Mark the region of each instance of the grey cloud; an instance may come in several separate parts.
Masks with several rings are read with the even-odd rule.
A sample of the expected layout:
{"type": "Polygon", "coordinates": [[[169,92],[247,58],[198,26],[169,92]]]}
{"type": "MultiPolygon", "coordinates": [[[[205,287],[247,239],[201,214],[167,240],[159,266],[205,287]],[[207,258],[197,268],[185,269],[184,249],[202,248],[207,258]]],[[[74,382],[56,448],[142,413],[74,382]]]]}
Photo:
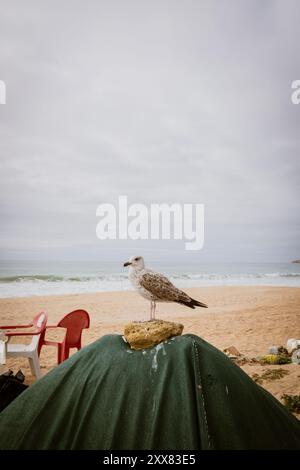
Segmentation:
{"type": "MultiPolygon", "coordinates": [[[[299,256],[299,196],[300,106],[290,104],[291,82],[299,77],[299,37],[300,9],[299,2],[232,0],[228,2],[210,1],[89,1],[0,1],[0,78],[7,83],[7,104],[0,107],[1,194],[0,211],[2,226],[0,237],[0,257],[42,256],[66,253],[68,257],[94,257],[99,246],[95,240],[96,206],[102,202],[116,201],[118,194],[127,194],[130,202],[200,202],[206,205],[206,248],[196,256],[208,260],[218,258],[251,260],[288,260],[299,256]]],[[[146,250],[168,250],[167,244],[149,243],[140,245],[146,250]]],[[[122,243],[107,243],[108,251],[126,250],[122,243]]],[[[191,255],[182,251],[182,246],[175,243],[171,247],[182,257],[191,255]]]]}

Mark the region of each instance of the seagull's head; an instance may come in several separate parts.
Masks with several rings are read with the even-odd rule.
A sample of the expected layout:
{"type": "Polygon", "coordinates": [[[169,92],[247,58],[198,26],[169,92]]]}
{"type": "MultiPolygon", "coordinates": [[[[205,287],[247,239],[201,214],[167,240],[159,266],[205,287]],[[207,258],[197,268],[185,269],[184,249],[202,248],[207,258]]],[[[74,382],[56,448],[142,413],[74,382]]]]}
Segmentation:
{"type": "Polygon", "coordinates": [[[142,256],[133,256],[126,262],[125,262],[123,266],[125,267],[129,266],[136,270],[140,270],[144,268],[144,260],[142,256]]]}

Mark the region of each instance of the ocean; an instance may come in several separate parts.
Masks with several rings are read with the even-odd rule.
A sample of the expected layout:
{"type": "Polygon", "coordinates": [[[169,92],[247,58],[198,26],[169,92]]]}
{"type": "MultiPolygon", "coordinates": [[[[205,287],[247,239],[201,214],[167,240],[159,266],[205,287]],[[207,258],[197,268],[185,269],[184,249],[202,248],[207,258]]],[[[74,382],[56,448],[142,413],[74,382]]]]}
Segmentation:
{"type": "MultiPolygon", "coordinates": [[[[119,291],[132,289],[127,277],[127,268],[123,268],[122,264],[92,261],[0,261],[0,298],[15,297],[26,297],[40,295],[53,295],[96,292],[101,291],[119,291]]],[[[251,285],[300,287],[300,264],[288,263],[254,263],[198,264],[190,265],[166,263],[162,264],[152,263],[150,267],[168,276],[175,285],[182,288],[202,286],[247,286],[251,285]]]]}

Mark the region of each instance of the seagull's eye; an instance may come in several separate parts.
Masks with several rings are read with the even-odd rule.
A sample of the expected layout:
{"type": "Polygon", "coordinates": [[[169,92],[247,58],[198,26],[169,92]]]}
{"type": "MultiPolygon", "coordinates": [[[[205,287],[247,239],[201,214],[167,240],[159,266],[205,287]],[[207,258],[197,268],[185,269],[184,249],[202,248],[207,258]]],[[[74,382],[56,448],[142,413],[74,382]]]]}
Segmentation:
{"type": "Polygon", "coordinates": [[[141,258],[137,257],[136,256],[135,261],[137,261],[141,258]]]}

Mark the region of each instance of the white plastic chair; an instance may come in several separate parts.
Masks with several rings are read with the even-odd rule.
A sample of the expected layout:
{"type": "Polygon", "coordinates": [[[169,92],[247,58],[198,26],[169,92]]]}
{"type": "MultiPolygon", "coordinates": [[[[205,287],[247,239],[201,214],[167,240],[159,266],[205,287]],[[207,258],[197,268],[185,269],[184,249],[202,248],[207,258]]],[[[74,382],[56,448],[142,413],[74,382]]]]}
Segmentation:
{"type": "Polygon", "coordinates": [[[6,357],[27,357],[29,360],[30,367],[32,374],[36,376],[37,380],[41,377],[41,373],[39,359],[39,351],[38,347],[41,333],[45,330],[47,321],[47,315],[43,312],[42,312],[36,316],[31,324],[27,325],[4,326],[0,326],[0,330],[5,330],[5,335],[9,338],[13,336],[32,336],[32,340],[30,344],[11,344],[8,342],[6,346],[6,357]],[[13,329],[28,328],[30,327],[35,327],[34,331],[27,332],[25,331],[19,332],[21,331],[6,331],[13,329]]]}
{"type": "Polygon", "coordinates": [[[2,374],[3,373],[5,369],[6,359],[6,344],[8,340],[7,336],[5,334],[1,329],[0,332],[0,374],[2,374]]]}

